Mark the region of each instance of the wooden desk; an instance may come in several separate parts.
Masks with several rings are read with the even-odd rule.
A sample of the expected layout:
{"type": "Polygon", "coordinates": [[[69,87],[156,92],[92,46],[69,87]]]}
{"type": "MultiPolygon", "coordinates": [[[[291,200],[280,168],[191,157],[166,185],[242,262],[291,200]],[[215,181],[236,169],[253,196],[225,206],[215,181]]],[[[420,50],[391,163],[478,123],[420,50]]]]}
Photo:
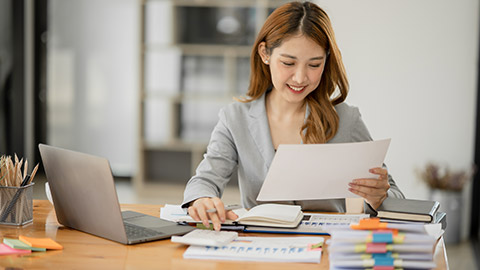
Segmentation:
{"type": "MultiPolygon", "coordinates": [[[[304,269],[328,269],[328,248],[324,250],[320,264],[296,263],[274,263],[205,260],[183,259],[182,255],[185,250],[186,246],[170,242],[170,239],[128,246],[64,227],[58,224],[53,207],[48,201],[33,201],[34,223],[20,227],[0,225],[0,237],[16,238],[20,235],[35,237],[49,237],[57,241],[65,247],[59,251],[35,252],[29,255],[17,256],[0,256],[0,267],[8,268],[43,269],[182,269],[193,269],[197,270],[206,269],[250,269],[275,270],[299,268],[304,269]]],[[[132,210],[155,216],[159,216],[160,205],[122,205],[122,210],[132,210]]],[[[447,259],[443,239],[438,240],[435,255],[435,261],[438,265],[437,269],[448,269],[447,259]]],[[[247,234],[261,236],[279,236],[271,234],[247,234]]]]}

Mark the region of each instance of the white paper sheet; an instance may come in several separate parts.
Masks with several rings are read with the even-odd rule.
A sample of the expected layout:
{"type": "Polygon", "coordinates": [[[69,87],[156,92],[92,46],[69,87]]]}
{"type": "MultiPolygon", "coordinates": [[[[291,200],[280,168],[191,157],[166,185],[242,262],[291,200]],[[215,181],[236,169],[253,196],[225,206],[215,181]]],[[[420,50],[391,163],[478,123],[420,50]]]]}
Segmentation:
{"type": "Polygon", "coordinates": [[[318,248],[310,249],[311,245],[319,244],[324,242],[324,237],[239,237],[228,245],[221,247],[190,246],[185,252],[183,256],[188,259],[204,259],[227,260],[256,261],[285,262],[295,262],[320,263],[321,259],[322,249],[318,248]]]}
{"type": "Polygon", "coordinates": [[[280,145],[273,160],[257,199],[259,201],[309,200],[360,197],[348,191],[348,183],[354,179],[363,178],[379,177],[370,173],[368,169],[382,166],[390,143],[390,139],[353,143],[329,144],[312,144],[280,145]]]}

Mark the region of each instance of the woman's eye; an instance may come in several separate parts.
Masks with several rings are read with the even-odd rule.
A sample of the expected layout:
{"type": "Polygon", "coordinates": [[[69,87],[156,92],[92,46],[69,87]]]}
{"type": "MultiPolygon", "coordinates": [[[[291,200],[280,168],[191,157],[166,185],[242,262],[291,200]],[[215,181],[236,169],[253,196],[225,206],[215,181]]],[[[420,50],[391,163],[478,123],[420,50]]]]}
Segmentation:
{"type": "Polygon", "coordinates": [[[284,65],[289,66],[293,66],[294,64],[295,63],[286,62],[282,62],[284,65]]]}
{"type": "Polygon", "coordinates": [[[313,65],[314,64],[310,65],[310,67],[317,68],[321,66],[321,64],[317,64],[313,65]]]}

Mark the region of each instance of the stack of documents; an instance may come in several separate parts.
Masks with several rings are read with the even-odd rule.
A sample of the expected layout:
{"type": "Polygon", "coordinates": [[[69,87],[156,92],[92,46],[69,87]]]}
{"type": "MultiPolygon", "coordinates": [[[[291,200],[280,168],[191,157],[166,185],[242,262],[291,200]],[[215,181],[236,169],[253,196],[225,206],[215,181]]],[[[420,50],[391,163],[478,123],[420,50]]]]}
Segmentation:
{"type": "Polygon", "coordinates": [[[315,263],[321,263],[322,247],[324,241],[324,237],[239,237],[227,245],[218,247],[210,246],[197,246],[191,245],[185,252],[183,257],[189,259],[204,259],[227,260],[256,261],[281,262],[292,262],[315,263]]]}
{"type": "Polygon", "coordinates": [[[406,269],[429,269],[437,267],[433,260],[434,249],[437,239],[441,234],[441,224],[391,224],[382,222],[377,218],[361,220],[358,224],[349,226],[339,229],[338,227],[334,228],[330,231],[331,237],[329,248],[330,269],[363,269],[368,268],[395,269],[399,268],[406,269]]]}

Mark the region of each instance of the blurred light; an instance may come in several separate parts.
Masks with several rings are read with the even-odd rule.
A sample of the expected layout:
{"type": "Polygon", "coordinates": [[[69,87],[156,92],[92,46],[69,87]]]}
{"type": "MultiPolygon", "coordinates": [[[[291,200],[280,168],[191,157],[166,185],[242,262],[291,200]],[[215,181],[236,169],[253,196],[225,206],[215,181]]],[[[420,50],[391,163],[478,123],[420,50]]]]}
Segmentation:
{"type": "Polygon", "coordinates": [[[240,24],[237,19],[231,16],[225,16],[218,21],[217,26],[217,30],[222,33],[226,34],[230,34],[234,33],[238,31],[240,27],[240,24]]]}

